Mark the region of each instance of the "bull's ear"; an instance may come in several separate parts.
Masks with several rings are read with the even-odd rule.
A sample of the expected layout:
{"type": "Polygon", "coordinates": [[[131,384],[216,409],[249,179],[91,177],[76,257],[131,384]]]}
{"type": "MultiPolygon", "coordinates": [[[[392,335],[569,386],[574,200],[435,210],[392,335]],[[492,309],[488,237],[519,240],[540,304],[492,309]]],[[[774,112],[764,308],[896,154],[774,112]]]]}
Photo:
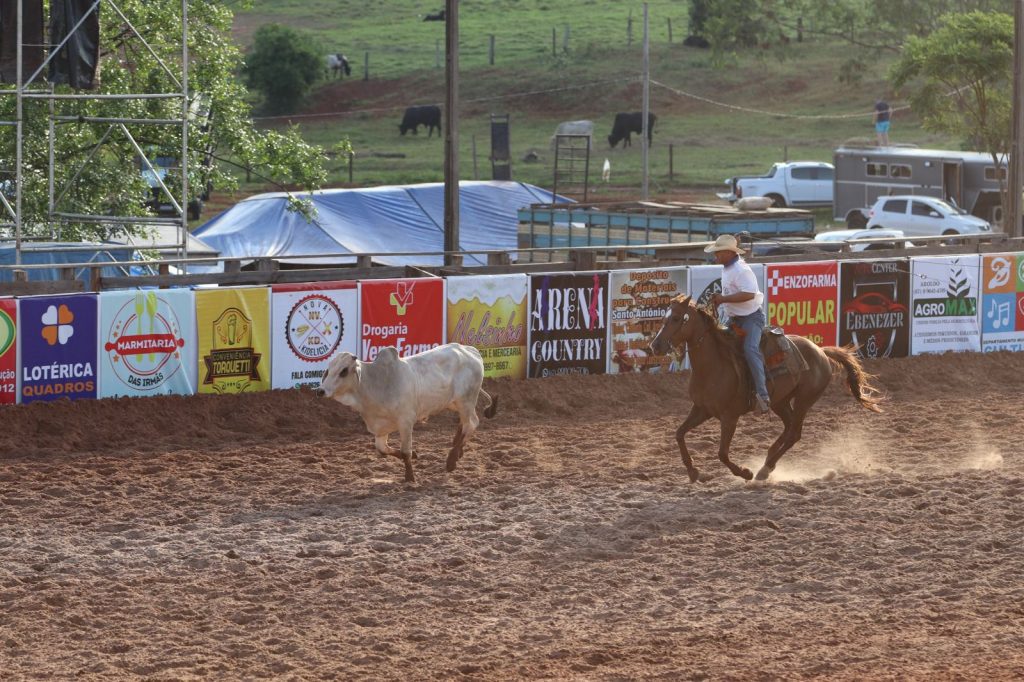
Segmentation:
{"type": "Polygon", "coordinates": [[[339,376],[343,378],[347,376],[349,372],[349,368],[347,367],[346,367],[339,372],[339,376]]]}

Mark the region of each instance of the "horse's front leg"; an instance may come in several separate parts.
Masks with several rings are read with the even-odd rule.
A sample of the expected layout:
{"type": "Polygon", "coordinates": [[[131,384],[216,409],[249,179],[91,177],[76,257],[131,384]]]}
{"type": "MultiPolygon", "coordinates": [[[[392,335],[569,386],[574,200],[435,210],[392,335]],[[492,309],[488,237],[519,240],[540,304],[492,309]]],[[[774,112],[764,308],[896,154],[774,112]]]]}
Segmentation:
{"type": "Polygon", "coordinates": [[[721,430],[720,435],[719,458],[722,463],[726,465],[733,474],[750,481],[753,477],[753,473],[747,468],[738,466],[731,461],[729,457],[729,451],[732,439],[737,425],[738,417],[734,415],[724,417],[720,418],[721,430]]]}
{"type": "Polygon", "coordinates": [[[684,422],[677,430],[676,437],[682,460],[687,470],[691,483],[697,481],[698,475],[698,471],[694,466],[692,460],[685,443],[685,434],[695,428],[709,419],[711,415],[703,408],[695,404],[684,422]]]}

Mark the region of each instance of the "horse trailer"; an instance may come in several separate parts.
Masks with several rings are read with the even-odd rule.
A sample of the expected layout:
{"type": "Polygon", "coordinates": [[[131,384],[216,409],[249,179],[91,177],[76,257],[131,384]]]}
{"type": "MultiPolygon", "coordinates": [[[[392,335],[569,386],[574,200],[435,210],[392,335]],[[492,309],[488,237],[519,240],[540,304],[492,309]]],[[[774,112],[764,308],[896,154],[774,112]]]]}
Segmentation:
{"type": "MultiPolygon", "coordinates": [[[[866,227],[868,210],[880,195],[917,194],[943,199],[994,225],[1002,223],[999,176],[991,154],[979,152],[938,150],[899,146],[885,147],[862,147],[844,146],[834,150],[834,220],[843,221],[853,230],[866,227]]],[[[998,173],[1006,180],[1005,158],[1000,164],[998,173]]]]}

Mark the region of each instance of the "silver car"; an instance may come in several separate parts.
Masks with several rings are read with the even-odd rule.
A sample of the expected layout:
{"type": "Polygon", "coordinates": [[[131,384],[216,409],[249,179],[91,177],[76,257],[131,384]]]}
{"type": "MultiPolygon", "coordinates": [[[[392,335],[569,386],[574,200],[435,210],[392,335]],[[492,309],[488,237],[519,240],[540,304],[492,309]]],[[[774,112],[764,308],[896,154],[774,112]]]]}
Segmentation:
{"type": "Polygon", "coordinates": [[[989,233],[993,230],[988,222],[946,202],[938,198],[915,195],[880,196],[870,210],[868,217],[867,228],[885,228],[901,230],[906,236],[934,236],[989,233]]]}

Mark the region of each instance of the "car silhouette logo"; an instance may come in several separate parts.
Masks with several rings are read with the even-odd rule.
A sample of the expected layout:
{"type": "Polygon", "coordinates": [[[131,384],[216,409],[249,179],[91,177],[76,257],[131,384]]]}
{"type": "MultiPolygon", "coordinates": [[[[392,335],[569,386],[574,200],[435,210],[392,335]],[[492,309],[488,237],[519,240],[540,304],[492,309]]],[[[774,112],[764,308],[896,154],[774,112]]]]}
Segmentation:
{"type": "Polygon", "coordinates": [[[844,307],[846,311],[861,314],[872,314],[896,312],[907,312],[907,306],[895,302],[879,292],[869,292],[859,295],[844,307]]]}

